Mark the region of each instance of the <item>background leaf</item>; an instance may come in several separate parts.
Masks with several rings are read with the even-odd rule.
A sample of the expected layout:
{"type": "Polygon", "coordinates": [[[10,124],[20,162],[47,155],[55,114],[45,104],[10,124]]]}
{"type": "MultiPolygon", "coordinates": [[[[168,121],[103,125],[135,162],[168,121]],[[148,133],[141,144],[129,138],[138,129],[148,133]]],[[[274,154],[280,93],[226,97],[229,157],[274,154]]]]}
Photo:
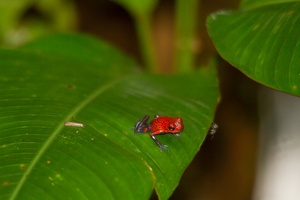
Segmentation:
{"type": "Polygon", "coordinates": [[[184,171],[199,149],[212,122],[218,95],[215,71],[213,67],[203,69],[196,73],[167,76],[144,74],[139,73],[133,61],[108,45],[88,37],[72,35],[57,35],[47,37],[27,45],[18,50],[0,50],[0,91],[0,195],[1,199],[59,199],[63,198],[82,199],[148,199],[154,187],[161,199],[167,199],[176,187],[184,171]],[[152,115],[157,114],[183,117],[185,128],[179,140],[171,135],[157,136],[160,141],[169,146],[170,152],[161,152],[147,134],[134,135],[131,129],[138,120],[146,114],[152,115]],[[64,127],[65,120],[83,123],[85,127],[64,127]]]}
{"type": "Polygon", "coordinates": [[[212,39],[215,46],[222,57],[251,78],[265,85],[292,94],[300,96],[300,37],[299,39],[300,31],[298,25],[300,22],[300,2],[291,2],[271,5],[247,11],[227,12],[216,13],[208,18],[207,23],[209,34],[212,39]]]}
{"type": "Polygon", "coordinates": [[[241,2],[241,6],[239,7],[247,9],[257,7],[259,7],[272,4],[286,3],[291,2],[297,2],[300,0],[242,0],[241,2]]]}

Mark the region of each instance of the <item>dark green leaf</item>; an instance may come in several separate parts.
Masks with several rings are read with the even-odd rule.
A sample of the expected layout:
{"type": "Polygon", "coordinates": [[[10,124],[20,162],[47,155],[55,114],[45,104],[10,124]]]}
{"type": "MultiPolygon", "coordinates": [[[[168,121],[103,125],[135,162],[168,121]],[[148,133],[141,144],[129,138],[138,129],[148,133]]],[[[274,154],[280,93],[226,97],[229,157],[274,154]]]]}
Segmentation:
{"type": "Polygon", "coordinates": [[[300,29],[298,25],[300,22],[300,3],[288,3],[276,4],[247,11],[227,12],[223,12],[217,13],[208,18],[207,23],[209,34],[221,56],[248,76],[253,79],[261,83],[284,92],[300,96],[300,29]]]}
{"type": "Polygon", "coordinates": [[[283,3],[292,2],[297,2],[300,0],[242,0],[241,3],[241,8],[249,9],[250,8],[259,7],[268,5],[273,4],[283,3]]]}
{"type": "Polygon", "coordinates": [[[152,75],[139,73],[131,59],[108,45],[88,37],[69,35],[56,35],[44,38],[17,50],[0,50],[0,119],[0,199],[148,199],[155,187],[161,199],[167,199],[176,187],[184,171],[199,149],[212,122],[218,95],[216,75],[213,67],[205,68],[197,73],[169,76],[152,75]],[[162,143],[169,146],[170,152],[160,150],[147,134],[139,134],[135,136],[131,128],[145,114],[153,115],[158,114],[182,117],[186,128],[178,140],[172,135],[156,136],[162,143]],[[84,127],[63,126],[65,121],[83,123],[84,127]]]}

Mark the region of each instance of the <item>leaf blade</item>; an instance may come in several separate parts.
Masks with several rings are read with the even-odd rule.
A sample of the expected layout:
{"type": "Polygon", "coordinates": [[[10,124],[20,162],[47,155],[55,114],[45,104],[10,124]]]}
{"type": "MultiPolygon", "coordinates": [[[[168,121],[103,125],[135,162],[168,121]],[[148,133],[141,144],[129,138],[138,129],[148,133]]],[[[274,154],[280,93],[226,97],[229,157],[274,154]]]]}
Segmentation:
{"type": "Polygon", "coordinates": [[[207,24],[210,36],[214,42],[215,46],[222,57],[234,66],[251,78],[263,84],[275,89],[295,95],[300,95],[299,88],[300,83],[299,76],[300,72],[299,65],[299,54],[300,48],[298,35],[300,30],[298,27],[292,25],[299,23],[299,12],[300,6],[299,2],[292,2],[288,3],[276,4],[246,11],[228,12],[213,15],[208,19],[207,24]]]}
{"type": "Polygon", "coordinates": [[[198,151],[212,120],[218,96],[216,76],[213,68],[204,69],[196,73],[170,76],[163,76],[137,73],[134,67],[136,65],[128,58],[107,45],[88,39],[87,45],[95,54],[85,53],[80,59],[78,52],[73,53],[66,50],[71,47],[63,44],[73,42],[72,51],[82,51],[82,44],[87,38],[80,36],[59,35],[44,39],[42,43],[31,44],[18,50],[0,50],[1,59],[0,64],[0,117],[2,121],[0,125],[0,176],[0,196],[5,199],[24,198],[36,199],[46,195],[50,200],[65,197],[77,199],[88,199],[100,197],[107,199],[148,199],[155,185],[158,195],[163,199],[167,199],[176,187],[184,170],[198,151]],[[162,142],[169,145],[171,153],[161,152],[148,135],[135,136],[130,129],[139,118],[146,114],[163,114],[183,117],[186,129],[178,140],[170,135],[158,136],[162,142]],[[84,127],[64,127],[65,120],[83,123],[84,127]],[[102,53],[106,55],[112,54],[116,61],[105,58],[95,58],[93,55],[102,53]],[[43,47],[46,39],[49,46],[43,47]],[[57,44],[61,44],[61,48],[57,48],[57,44]]]}

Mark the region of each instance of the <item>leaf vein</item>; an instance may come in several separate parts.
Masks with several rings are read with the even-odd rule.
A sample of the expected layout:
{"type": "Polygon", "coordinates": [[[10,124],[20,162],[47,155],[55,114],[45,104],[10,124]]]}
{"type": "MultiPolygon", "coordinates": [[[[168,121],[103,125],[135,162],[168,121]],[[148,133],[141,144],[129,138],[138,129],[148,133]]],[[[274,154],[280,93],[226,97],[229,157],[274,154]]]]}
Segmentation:
{"type": "Polygon", "coordinates": [[[99,87],[92,93],[75,107],[58,125],[54,130],[52,133],[42,146],[38,152],[29,165],[27,169],[21,178],[13,192],[11,197],[10,200],[12,200],[16,199],[16,198],[24,184],[26,180],[32,172],[34,168],[37,164],[46,151],[47,150],[64,127],[64,123],[65,121],[69,121],[85,107],[91,102],[95,99],[101,94],[103,93],[117,83],[118,81],[120,81],[115,79],[111,81],[106,83],[106,84],[99,87]]]}

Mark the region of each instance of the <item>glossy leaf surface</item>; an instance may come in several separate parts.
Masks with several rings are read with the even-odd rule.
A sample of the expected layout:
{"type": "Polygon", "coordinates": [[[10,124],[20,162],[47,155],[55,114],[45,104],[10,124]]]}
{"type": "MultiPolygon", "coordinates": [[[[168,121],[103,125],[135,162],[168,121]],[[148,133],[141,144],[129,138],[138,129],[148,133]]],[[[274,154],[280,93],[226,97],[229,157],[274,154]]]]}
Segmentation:
{"type": "Polygon", "coordinates": [[[0,120],[0,199],[100,199],[148,199],[155,187],[160,199],[167,199],[176,187],[184,171],[199,149],[212,122],[218,95],[216,76],[214,68],[205,68],[197,73],[169,76],[141,74],[132,60],[107,44],[85,36],[65,35],[56,35],[47,37],[16,50],[0,50],[0,120]],[[131,128],[145,114],[153,115],[157,114],[182,117],[186,128],[178,140],[170,134],[156,137],[163,143],[169,146],[170,152],[160,150],[147,134],[140,134],[135,136],[131,128]],[[65,126],[64,122],[76,122],[84,124],[84,127],[65,126]]]}
{"type": "Polygon", "coordinates": [[[263,84],[278,90],[300,96],[300,30],[298,25],[300,22],[300,2],[285,3],[269,5],[246,11],[226,12],[217,13],[213,15],[208,19],[207,23],[209,34],[213,41],[215,46],[222,57],[234,66],[251,78],[263,84]]]}

